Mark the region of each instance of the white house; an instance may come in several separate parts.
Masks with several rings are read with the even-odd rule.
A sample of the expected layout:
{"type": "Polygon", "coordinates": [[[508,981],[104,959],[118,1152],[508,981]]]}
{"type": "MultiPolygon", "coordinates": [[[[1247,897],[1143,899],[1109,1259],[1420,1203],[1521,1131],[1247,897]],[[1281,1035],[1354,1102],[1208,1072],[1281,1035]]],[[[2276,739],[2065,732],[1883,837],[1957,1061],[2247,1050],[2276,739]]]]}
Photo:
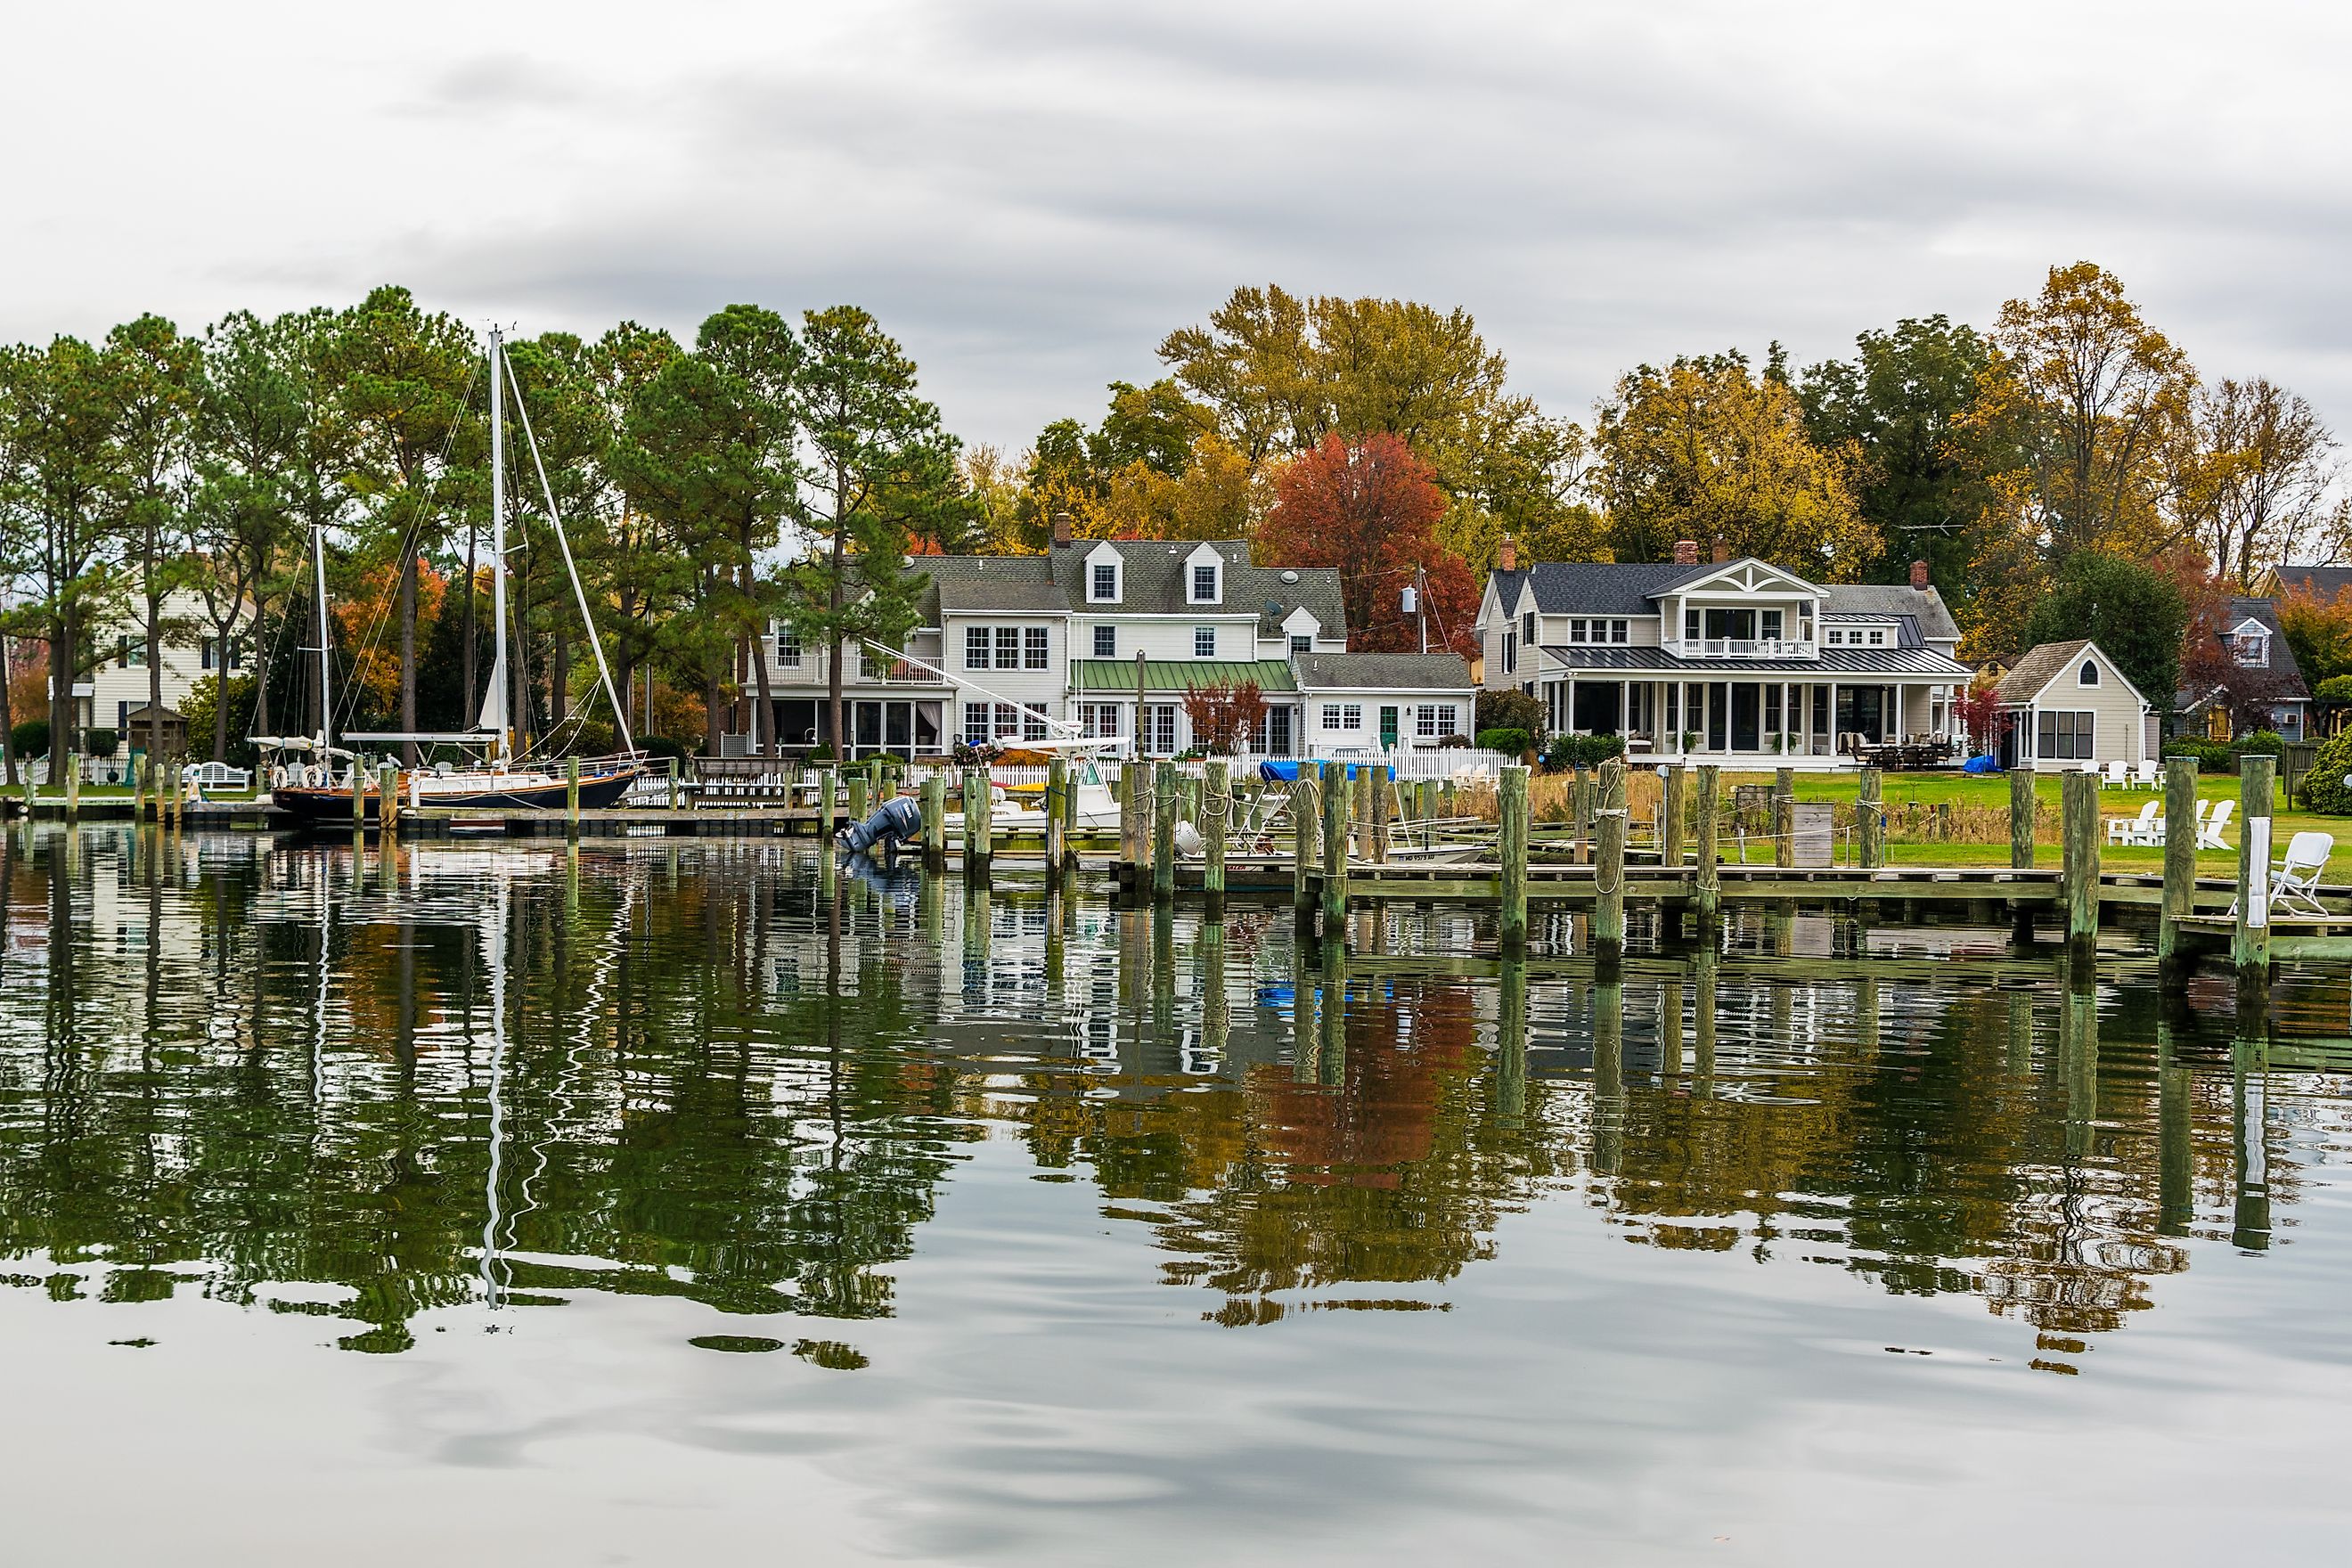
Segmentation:
{"type": "Polygon", "coordinates": [[[1486,689],[1517,689],[1543,700],[1551,731],[1623,735],[1630,755],[1835,768],[1862,743],[1960,739],[1955,703],[1972,675],[1955,657],[1959,631],[1919,563],[1909,585],[1818,585],[1754,557],[1701,563],[1695,542],[1679,542],[1675,561],[1660,563],[1546,563],[1520,570],[1507,541],[1477,616],[1486,689]]]}
{"type": "MultiPolygon", "coordinates": [[[[79,727],[113,730],[125,752],[146,745],[144,713],[151,697],[149,661],[152,654],[161,665],[161,685],[167,736],[185,736],[181,710],[196,680],[223,672],[236,673],[244,669],[246,652],[241,640],[233,640],[226,650],[198,629],[182,637],[167,637],[160,650],[150,650],[142,625],[132,619],[105,626],[96,637],[99,663],[73,687],[79,727]]],[[[198,596],[182,589],[167,595],[163,607],[167,626],[201,628],[205,623],[205,605],[198,596]]]]}
{"type": "MultiPolygon", "coordinates": [[[[1313,756],[1349,747],[1432,744],[1469,729],[1474,692],[1464,660],[1451,655],[1350,654],[1337,570],[1255,566],[1245,541],[1074,541],[1062,536],[1041,556],[954,555],[910,557],[907,569],[927,577],[919,622],[895,659],[866,650],[845,674],[845,706],[851,753],[937,754],[960,741],[1017,744],[1070,731],[1140,742],[1143,755],[1171,755],[1193,743],[1183,699],[1190,689],[1255,683],[1267,704],[1253,750],[1272,756],[1313,756]],[[1327,705],[1336,727],[1321,727],[1327,705]]],[[[777,736],[789,748],[827,741],[826,649],[803,647],[780,628],[770,654],[777,736]]]]}
{"type": "Polygon", "coordinates": [[[2097,768],[2114,761],[2134,765],[2155,757],[2157,716],[2138,690],[2094,641],[2079,639],[2037,646],[2021,656],[1996,688],[2006,723],[1999,754],[2003,766],[2030,765],[2041,773],[2097,768]]]}

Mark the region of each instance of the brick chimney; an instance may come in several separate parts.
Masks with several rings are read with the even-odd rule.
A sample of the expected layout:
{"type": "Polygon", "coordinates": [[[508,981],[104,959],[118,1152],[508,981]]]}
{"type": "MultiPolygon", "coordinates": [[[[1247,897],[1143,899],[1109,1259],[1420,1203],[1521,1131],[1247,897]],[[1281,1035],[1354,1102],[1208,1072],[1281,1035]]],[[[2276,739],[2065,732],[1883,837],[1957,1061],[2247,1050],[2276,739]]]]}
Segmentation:
{"type": "Polygon", "coordinates": [[[1698,546],[1695,540],[1685,539],[1675,542],[1674,557],[1675,563],[1683,565],[1696,565],[1698,562],[1698,546]]]}
{"type": "Polygon", "coordinates": [[[1068,546],[1071,542],[1072,519],[1066,510],[1058,510],[1052,514],[1052,542],[1056,548],[1068,546]]]}
{"type": "Polygon", "coordinates": [[[1495,563],[1496,570],[1503,572],[1513,572],[1517,570],[1517,559],[1515,539],[1507,532],[1501,537],[1497,547],[1495,563]]]}
{"type": "Polygon", "coordinates": [[[1712,561],[1718,563],[1727,561],[1729,554],[1727,545],[1718,539],[1713,545],[1712,561]]]}
{"type": "Polygon", "coordinates": [[[1915,560],[1910,563],[1909,574],[1910,587],[1917,591],[1927,591],[1931,586],[1930,567],[1925,560],[1915,560]]]}

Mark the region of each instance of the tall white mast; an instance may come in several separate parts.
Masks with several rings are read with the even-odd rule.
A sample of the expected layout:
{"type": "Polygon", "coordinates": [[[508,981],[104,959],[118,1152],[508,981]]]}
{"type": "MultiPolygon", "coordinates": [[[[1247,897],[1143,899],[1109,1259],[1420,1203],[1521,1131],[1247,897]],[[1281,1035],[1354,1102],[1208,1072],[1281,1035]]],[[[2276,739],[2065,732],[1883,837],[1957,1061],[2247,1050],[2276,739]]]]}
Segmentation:
{"type": "Polygon", "coordinates": [[[324,564],[324,526],[313,523],[314,583],[318,636],[320,726],[317,739],[320,766],[328,765],[328,750],[331,742],[333,695],[331,686],[331,635],[330,627],[324,564]]]}
{"type": "Polygon", "coordinates": [[[493,755],[502,760],[512,753],[512,735],[509,702],[509,676],[508,659],[502,412],[502,339],[495,326],[489,332],[489,411],[492,548],[494,658],[477,729],[494,733],[493,755]]]}

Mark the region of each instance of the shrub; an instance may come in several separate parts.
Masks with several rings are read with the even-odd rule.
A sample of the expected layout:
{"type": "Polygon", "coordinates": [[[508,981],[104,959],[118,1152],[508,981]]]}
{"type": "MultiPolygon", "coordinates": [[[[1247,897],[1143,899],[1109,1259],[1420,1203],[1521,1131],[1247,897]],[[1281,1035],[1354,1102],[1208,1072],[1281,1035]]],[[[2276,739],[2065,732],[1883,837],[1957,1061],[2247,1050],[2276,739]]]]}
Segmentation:
{"type": "Polygon", "coordinates": [[[33,719],[16,724],[11,731],[11,740],[16,754],[21,758],[33,758],[46,755],[49,748],[49,724],[47,719],[33,719]]]}
{"type": "Polygon", "coordinates": [[[89,728],[84,731],[84,752],[89,756],[100,759],[108,759],[115,755],[119,746],[119,738],[115,730],[101,728],[89,728]]]}
{"type": "Polygon", "coordinates": [[[1471,737],[1458,732],[1443,737],[1439,742],[1437,749],[1469,749],[1473,744],[1471,737]]]}
{"type": "Polygon", "coordinates": [[[2344,674],[2330,677],[2319,682],[2314,689],[2314,697],[2322,703],[2342,705],[2352,705],[2352,674],[2344,674]]]}
{"type": "Polygon", "coordinates": [[[1481,730],[1475,738],[1477,747],[1515,757],[1524,754],[1532,743],[1528,729],[1514,727],[1496,727],[1481,730]]]}
{"type": "Polygon", "coordinates": [[[1544,704],[1534,696],[1509,688],[1480,691],[1475,702],[1473,730],[1482,732],[1492,729],[1518,729],[1532,736],[1543,735],[1548,728],[1548,716],[1544,704]]]}
{"type": "Polygon", "coordinates": [[[2200,773],[2212,774],[2227,772],[2232,761],[2231,748],[2225,743],[2194,736],[2179,736],[2167,741],[2162,747],[2163,756],[2192,756],[2199,762],[2200,773]]]}
{"type": "Polygon", "coordinates": [[[2352,815],[2352,789],[2346,788],[2345,776],[2352,772],[2352,728],[2321,742],[2310,770],[2303,776],[2298,792],[2303,805],[2314,812],[2334,815],[2352,815]]]}
{"type": "Polygon", "coordinates": [[[685,760],[688,753],[682,744],[667,737],[656,735],[635,736],[637,748],[650,758],[685,760]]]}
{"type": "Polygon", "coordinates": [[[807,761],[813,764],[821,764],[834,762],[835,754],[834,749],[830,744],[819,743],[810,748],[807,753],[807,761]]]}
{"type": "Polygon", "coordinates": [[[2284,752],[2284,743],[2283,736],[2271,730],[2258,730],[2242,736],[2231,744],[2230,750],[2240,756],[2250,754],[2278,756],[2284,752]]]}
{"type": "Polygon", "coordinates": [[[1624,754],[1625,740],[1620,735],[1585,735],[1564,733],[1551,737],[1545,761],[1555,769],[1592,768],[1608,760],[1624,754]]]}

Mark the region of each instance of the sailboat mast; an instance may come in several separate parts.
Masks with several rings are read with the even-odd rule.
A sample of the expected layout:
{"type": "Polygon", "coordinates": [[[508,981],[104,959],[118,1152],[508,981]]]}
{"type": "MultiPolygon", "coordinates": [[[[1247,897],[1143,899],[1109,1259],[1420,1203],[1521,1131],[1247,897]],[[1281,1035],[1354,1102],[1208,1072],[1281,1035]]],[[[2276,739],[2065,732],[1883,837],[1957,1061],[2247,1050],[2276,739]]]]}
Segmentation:
{"type": "Polygon", "coordinates": [[[312,524],[316,616],[319,638],[320,730],[318,736],[319,758],[321,766],[327,765],[332,731],[331,645],[324,567],[324,526],[312,524]]]}
{"type": "Polygon", "coordinates": [[[509,706],[510,683],[507,653],[508,621],[502,412],[503,397],[503,357],[501,334],[495,327],[489,331],[489,414],[493,597],[492,616],[496,652],[484,707],[485,720],[496,715],[498,734],[494,754],[502,759],[511,755],[513,732],[509,706]]]}

